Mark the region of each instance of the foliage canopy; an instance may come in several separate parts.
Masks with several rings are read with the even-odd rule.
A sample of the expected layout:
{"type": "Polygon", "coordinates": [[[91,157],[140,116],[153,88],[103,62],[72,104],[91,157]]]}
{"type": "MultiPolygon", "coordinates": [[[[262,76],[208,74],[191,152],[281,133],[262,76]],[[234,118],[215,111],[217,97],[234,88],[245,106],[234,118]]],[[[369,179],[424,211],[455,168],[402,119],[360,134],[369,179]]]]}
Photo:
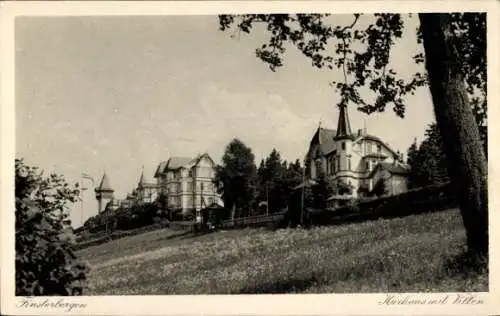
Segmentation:
{"type": "Polygon", "coordinates": [[[77,295],[83,293],[88,267],[85,263],[79,262],[74,253],[74,245],[75,241],[72,229],[68,224],[66,204],[76,202],[79,192],[78,184],[71,188],[61,175],[51,174],[47,177],[35,167],[27,166],[22,159],[15,159],[15,175],[16,221],[15,225],[16,233],[15,240],[16,258],[15,262],[16,288],[16,295],[24,296],[43,295],[77,295]]]}
{"type": "MultiPolygon", "coordinates": [[[[256,49],[256,55],[274,71],[283,66],[285,53],[290,45],[296,48],[305,56],[310,59],[313,67],[339,70],[342,74],[343,80],[330,82],[340,95],[339,106],[351,104],[361,111],[368,114],[379,111],[384,111],[387,106],[392,104],[394,112],[402,118],[405,114],[405,97],[409,94],[414,94],[417,88],[427,84],[427,74],[423,72],[415,72],[409,79],[401,77],[390,63],[391,49],[403,35],[407,21],[414,17],[410,15],[381,13],[371,17],[360,14],[353,14],[351,25],[336,25],[335,17],[330,14],[264,14],[220,15],[219,19],[221,31],[231,30],[235,33],[250,33],[255,25],[263,24],[269,35],[268,41],[256,49]],[[362,95],[362,88],[368,88],[375,97],[372,99],[362,95]],[[361,19],[368,20],[366,27],[360,23],[361,19]]],[[[452,27],[461,59],[460,66],[465,78],[467,92],[485,147],[487,138],[486,61],[486,13],[452,13],[452,27]]],[[[407,58],[418,64],[425,62],[425,57],[422,50],[407,58]]],[[[415,30],[417,42],[422,43],[420,27],[415,30]]]]}

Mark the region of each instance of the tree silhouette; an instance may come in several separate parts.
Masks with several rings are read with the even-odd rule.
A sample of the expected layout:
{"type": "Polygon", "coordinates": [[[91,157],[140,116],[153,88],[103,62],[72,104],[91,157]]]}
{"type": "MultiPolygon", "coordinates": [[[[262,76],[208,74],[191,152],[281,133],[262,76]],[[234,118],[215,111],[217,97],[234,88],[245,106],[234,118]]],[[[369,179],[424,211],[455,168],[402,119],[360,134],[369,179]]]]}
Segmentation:
{"type": "Polygon", "coordinates": [[[234,210],[240,212],[240,215],[248,215],[242,212],[249,211],[252,203],[255,198],[256,194],[257,171],[254,160],[254,155],[249,147],[248,147],[241,141],[237,139],[233,139],[227,146],[224,154],[222,158],[222,164],[216,168],[216,174],[215,181],[219,189],[219,193],[222,193],[222,197],[227,210],[234,210]]]}
{"type": "Polygon", "coordinates": [[[77,201],[79,190],[78,185],[72,188],[60,175],[54,174],[44,177],[42,172],[35,167],[28,166],[20,159],[15,159],[15,192],[16,202],[15,217],[16,221],[15,246],[16,253],[15,264],[16,287],[15,291],[18,296],[58,295],[62,296],[83,294],[88,266],[78,260],[74,252],[75,238],[71,227],[67,226],[68,217],[66,205],[77,201]]]}
{"type": "Polygon", "coordinates": [[[414,188],[428,186],[428,185],[444,183],[449,181],[448,168],[447,160],[443,150],[443,145],[441,137],[436,125],[432,123],[426,131],[424,139],[418,148],[415,143],[411,145],[408,151],[408,163],[411,167],[410,178],[410,187],[414,188]]]}

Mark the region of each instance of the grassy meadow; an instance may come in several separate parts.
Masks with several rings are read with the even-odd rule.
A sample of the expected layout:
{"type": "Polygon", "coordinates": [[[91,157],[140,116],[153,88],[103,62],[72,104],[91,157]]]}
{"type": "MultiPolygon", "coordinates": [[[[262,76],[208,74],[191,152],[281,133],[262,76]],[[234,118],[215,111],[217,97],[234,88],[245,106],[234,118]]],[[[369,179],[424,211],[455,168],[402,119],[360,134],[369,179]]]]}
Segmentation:
{"type": "Polygon", "coordinates": [[[260,229],[248,229],[217,232],[200,236],[164,229],[124,238],[78,251],[78,255],[88,261],[92,269],[89,275],[89,288],[86,295],[223,294],[277,293],[424,292],[488,291],[488,276],[486,271],[471,271],[457,266],[458,259],[465,249],[465,233],[458,210],[449,210],[441,212],[338,226],[316,227],[308,230],[294,229],[283,229],[275,231],[260,229]]]}

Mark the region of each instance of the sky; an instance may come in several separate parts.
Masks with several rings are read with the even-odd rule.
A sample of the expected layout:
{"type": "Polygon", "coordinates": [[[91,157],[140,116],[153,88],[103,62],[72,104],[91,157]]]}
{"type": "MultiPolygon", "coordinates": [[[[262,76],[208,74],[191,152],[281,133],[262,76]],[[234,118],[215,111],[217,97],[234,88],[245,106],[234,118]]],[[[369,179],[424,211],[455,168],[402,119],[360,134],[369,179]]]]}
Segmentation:
{"type": "MultiPolygon", "coordinates": [[[[16,20],[15,46],[16,72],[16,156],[47,171],[63,174],[70,183],[80,182],[82,173],[93,175],[97,185],[105,170],[118,199],[136,187],[143,165],[146,178],[152,181],[156,165],[172,156],[192,156],[207,151],[216,162],[220,162],[225,146],[236,136],[252,149],[257,163],[275,148],[289,161],[304,157],[311,138],[319,123],[324,127],[336,128],[338,113],[335,105],[340,99],[328,82],[340,79],[338,72],[321,71],[312,67],[309,60],[290,47],[284,59],[285,66],[274,73],[255,56],[255,50],[268,38],[263,29],[256,28],[252,34],[233,38],[218,29],[217,16],[72,17],[23,17],[16,20]]],[[[428,87],[419,89],[415,95],[407,98],[406,119],[398,118],[391,109],[368,116],[350,107],[349,114],[353,130],[366,126],[369,133],[380,137],[397,150],[405,153],[415,137],[420,141],[428,124],[434,120],[428,87]]],[[[421,65],[415,65],[409,58],[421,49],[415,38],[416,18],[407,19],[407,30],[392,52],[391,63],[404,77],[423,70],[421,65]]],[[[82,194],[83,204],[72,205],[70,214],[74,227],[97,212],[97,204],[92,189],[82,194]]],[[[340,25],[351,24],[352,15],[337,15],[333,20],[340,25]]],[[[366,24],[368,16],[359,21],[366,24]]]]}

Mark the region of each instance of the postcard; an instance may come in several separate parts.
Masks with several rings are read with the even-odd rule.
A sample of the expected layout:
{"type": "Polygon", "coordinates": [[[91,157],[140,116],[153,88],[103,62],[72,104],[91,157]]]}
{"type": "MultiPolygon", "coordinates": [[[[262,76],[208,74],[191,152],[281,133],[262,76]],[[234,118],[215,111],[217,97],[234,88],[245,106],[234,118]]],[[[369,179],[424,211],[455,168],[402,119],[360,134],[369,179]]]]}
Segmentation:
{"type": "Polygon", "coordinates": [[[1,206],[1,313],[8,315],[442,315],[490,315],[500,313],[498,282],[498,185],[496,140],[498,136],[499,64],[499,2],[492,1],[198,1],[108,2],[104,1],[8,2],[1,3],[1,206]]]}

